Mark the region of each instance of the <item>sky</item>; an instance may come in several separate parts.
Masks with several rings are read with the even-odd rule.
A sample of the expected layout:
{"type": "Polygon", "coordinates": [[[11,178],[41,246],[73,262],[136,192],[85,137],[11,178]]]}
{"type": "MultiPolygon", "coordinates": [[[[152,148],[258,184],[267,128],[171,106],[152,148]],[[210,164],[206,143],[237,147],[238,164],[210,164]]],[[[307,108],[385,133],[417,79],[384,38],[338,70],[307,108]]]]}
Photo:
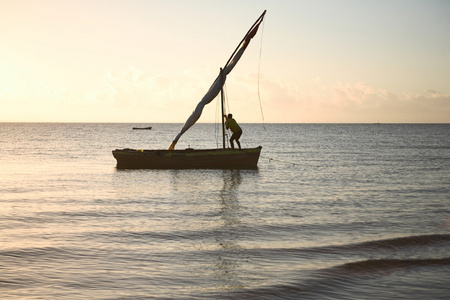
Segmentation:
{"type": "MultiPolygon", "coordinates": [[[[267,10],[265,21],[236,67],[227,77],[226,92],[229,109],[239,123],[450,123],[450,1],[444,0],[230,0],[223,1],[195,0],[0,0],[0,122],[81,122],[184,123],[210,86],[246,32],[263,11],[267,10]]],[[[205,108],[199,122],[215,122],[217,118],[217,100],[205,108]]]]}

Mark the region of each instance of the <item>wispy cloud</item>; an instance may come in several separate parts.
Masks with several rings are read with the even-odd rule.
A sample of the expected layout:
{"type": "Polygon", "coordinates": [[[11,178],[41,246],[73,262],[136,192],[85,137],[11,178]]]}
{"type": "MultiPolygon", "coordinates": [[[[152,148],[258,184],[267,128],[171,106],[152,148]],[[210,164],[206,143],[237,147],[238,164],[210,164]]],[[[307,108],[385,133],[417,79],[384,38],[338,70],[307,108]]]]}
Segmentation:
{"type": "MultiPolygon", "coordinates": [[[[122,122],[184,122],[196,105],[206,92],[217,74],[212,71],[185,71],[174,76],[150,75],[135,67],[130,67],[122,71],[109,71],[97,85],[84,89],[72,89],[59,86],[53,86],[47,82],[34,82],[24,89],[20,86],[16,89],[0,89],[1,121],[46,120],[53,115],[58,115],[57,121],[122,122]],[[24,119],[9,119],[8,115],[22,115],[24,119]]],[[[228,78],[226,88],[230,110],[237,116],[240,122],[263,122],[259,106],[261,99],[265,122],[291,122],[295,123],[312,122],[364,122],[386,122],[390,123],[401,122],[450,122],[450,95],[429,88],[420,93],[395,93],[379,87],[375,87],[363,82],[345,83],[338,81],[332,84],[327,84],[320,78],[312,79],[306,83],[299,81],[273,80],[261,74],[259,78],[256,74],[239,74],[228,78]],[[258,96],[258,82],[259,80],[260,98],[258,96]]],[[[215,106],[213,103],[206,107],[200,122],[213,122],[215,106]]]]}
{"type": "Polygon", "coordinates": [[[282,117],[285,122],[376,122],[387,122],[391,123],[402,122],[412,123],[417,122],[435,122],[446,123],[450,122],[450,95],[429,89],[420,94],[408,92],[400,93],[393,92],[383,88],[375,87],[363,82],[349,83],[343,83],[339,81],[333,84],[325,85],[320,81],[316,81],[308,85],[302,85],[298,83],[288,83],[281,81],[270,81],[266,79],[263,86],[264,92],[264,104],[269,107],[269,118],[277,119],[282,117]]]}

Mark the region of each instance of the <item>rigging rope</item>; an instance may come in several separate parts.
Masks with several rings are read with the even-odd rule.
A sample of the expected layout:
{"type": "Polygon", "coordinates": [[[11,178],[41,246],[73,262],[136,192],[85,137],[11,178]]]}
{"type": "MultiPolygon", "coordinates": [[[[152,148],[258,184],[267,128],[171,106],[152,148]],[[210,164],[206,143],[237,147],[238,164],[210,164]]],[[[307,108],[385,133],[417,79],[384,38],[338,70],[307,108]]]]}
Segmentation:
{"type": "MultiPolygon", "coordinates": [[[[229,103],[228,98],[227,88],[225,83],[223,88],[224,92],[224,114],[227,115],[228,115],[229,112],[231,112],[229,103]]],[[[225,130],[225,141],[226,145],[229,149],[230,146],[229,141],[229,130],[227,127],[225,130]]],[[[221,116],[222,118],[224,117],[222,116],[221,116]]]]}
{"type": "MultiPolygon", "coordinates": [[[[215,126],[216,146],[217,148],[221,148],[223,146],[219,146],[219,142],[221,145],[222,139],[222,128],[221,128],[223,116],[222,113],[220,101],[216,101],[216,113],[215,126]],[[220,143],[219,141],[220,138],[220,143]]],[[[227,115],[229,111],[230,113],[229,104],[226,83],[223,85],[224,101],[224,114],[227,115]]],[[[225,141],[226,147],[230,147],[228,138],[229,136],[229,129],[225,130],[225,141]]]]}
{"type": "Polygon", "coordinates": [[[264,30],[265,18],[262,23],[261,34],[260,51],[259,55],[258,74],[257,86],[258,96],[261,114],[263,122],[263,126],[264,130],[266,130],[265,125],[265,123],[263,111],[260,94],[260,76],[261,62],[262,52],[263,36],[264,30]]]}
{"type": "Polygon", "coordinates": [[[261,157],[265,157],[264,158],[269,160],[269,162],[273,161],[277,162],[286,163],[284,164],[299,165],[309,167],[319,167],[316,165],[303,164],[301,163],[293,162],[282,160],[272,158],[261,155],[261,157]]]}
{"type": "Polygon", "coordinates": [[[224,112],[226,115],[230,112],[231,112],[229,103],[228,98],[228,94],[227,92],[226,81],[223,87],[224,93],[224,112]]]}
{"type": "Polygon", "coordinates": [[[216,108],[215,121],[214,125],[215,131],[216,147],[218,150],[219,146],[219,127],[218,116],[222,115],[221,114],[220,103],[219,101],[216,101],[216,108]]]}

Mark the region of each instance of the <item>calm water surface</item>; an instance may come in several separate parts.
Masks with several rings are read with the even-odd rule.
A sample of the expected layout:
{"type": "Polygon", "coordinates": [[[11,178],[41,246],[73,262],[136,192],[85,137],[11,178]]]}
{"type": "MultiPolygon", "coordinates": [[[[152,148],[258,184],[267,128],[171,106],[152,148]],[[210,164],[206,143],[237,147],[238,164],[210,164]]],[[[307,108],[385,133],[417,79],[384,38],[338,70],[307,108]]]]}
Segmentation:
{"type": "MultiPolygon", "coordinates": [[[[243,124],[244,134],[241,140],[244,147],[263,146],[258,170],[117,170],[111,151],[116,148],[166,149],[182,124],[60,124],[0,123],[0,298],[13,299],[448,299],[450,278],[450,125],[416,124],[269,124],[265,125],[243,124]],[[151,126],[154,130],[132,131],[132,126],[151,126]]],[[[217,148],[215,126],[208,124],[197,124],[180,139],[178,148],[217,148]]]]}

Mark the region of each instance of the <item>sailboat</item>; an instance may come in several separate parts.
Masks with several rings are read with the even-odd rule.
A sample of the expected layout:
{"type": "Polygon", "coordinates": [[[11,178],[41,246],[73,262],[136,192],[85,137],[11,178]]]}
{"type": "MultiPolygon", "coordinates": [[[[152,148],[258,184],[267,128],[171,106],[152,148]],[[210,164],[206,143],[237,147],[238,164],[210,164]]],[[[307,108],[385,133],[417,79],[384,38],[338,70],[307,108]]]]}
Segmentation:
{"type": "Polygon", "coordinates": [[[205,149],[201,150],[189,148],[184,150],[176,150],[175,147],[180,138],[200,117],[204,107],[217,97],[220,91],[222,114],[224,116],[224,94],[223,87],[226,80],[226,76],[230,73],[245,51],[251,40],[256,34],[260,25],[264,18],[266,12],[265,10],[248,31],[224,66],[206,94],[197,105],[195,109],[173,141],[167,150],[153,150],[117,149],[112,151],[113,156],[117,159],[117,169],[229,169],[256,169],[262,147],[239,149],[232,149],[226,148],[225,139],[225,128],[224,119],[222,116],[222,127],[223,147],[216,149],[205,149]]]}

